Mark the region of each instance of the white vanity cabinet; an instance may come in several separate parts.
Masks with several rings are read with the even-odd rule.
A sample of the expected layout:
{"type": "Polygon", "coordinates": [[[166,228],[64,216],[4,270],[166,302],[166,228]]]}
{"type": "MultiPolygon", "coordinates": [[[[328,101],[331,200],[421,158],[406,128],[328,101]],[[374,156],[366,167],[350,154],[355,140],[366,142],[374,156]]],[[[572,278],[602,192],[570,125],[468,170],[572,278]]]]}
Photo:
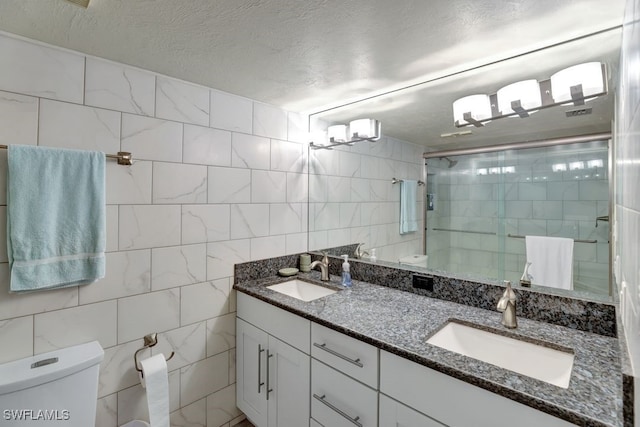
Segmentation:
{"type": "MultiPolygon", "coordinates": [[[[456,426],[474,426],[509,427],[516,425],[523,427],[567,427],[575,425],[568,422],[467,383],[385,351],[380,351],[380,392],[416,410],[445,425],[456,426]]],[[[390,424],[380,423],[380,427],[386,427],[390,424]]],[[[430,426],[439,424],[416,424],[430,426]]]]}
{"type": "Polygon", "coordinates": [[[311,329],[311,352],[312,356],[311,377],[311,415],[314,420],[325,426],[338,427],[360,426],[365,427],[376,427],[378,423],[378,349],[361,341],[312,322],[311,329]]]}
{"type": "Polygon", "coordinates": [[[380,392],[379,399],[379,405],[380,409],[379,416],[379,427],[447,427],[442,424],[425,415],[394,400],[380,392]]]}
{"type": "Polygon", "coordinates": [[[257,427],[303,427],[309,424],[310,412],[309,408],[310,360],[309,352],[310,334],[310,321],[244,294],[238,293],[236,342],[237,390],[237,405],[257,427]]]}

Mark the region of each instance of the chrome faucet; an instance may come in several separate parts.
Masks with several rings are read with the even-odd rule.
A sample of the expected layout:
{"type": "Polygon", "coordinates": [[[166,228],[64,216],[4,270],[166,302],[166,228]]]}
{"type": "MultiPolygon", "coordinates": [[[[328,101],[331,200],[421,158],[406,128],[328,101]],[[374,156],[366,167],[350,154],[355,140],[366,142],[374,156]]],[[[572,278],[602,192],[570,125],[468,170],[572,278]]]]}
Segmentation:
{"type": "Polygon", "coordinates": [[[365,255],[368,256],[370,255],[367,251],[362,249],[362,247],[366,244],[364,243],[359,243],[357,247],[354,252],[355,258],[360,259],[362,259],[365,255]]]}
{"type": "Polygon", "coordinates": [[[503,295],[498,302],[497,306],[497,310],[503,313],[502,324],[503,325],[508,328],[517,328],[516,307],[516,296],[514,292],[511,287],[511,282],[507,280],[503,281],[506,285],[506,289],[503,295]]]}
{"type": "Polygon", "coordinates": [[[311,270],[315,269],[316,265],[320,267],[321,275],[321,280],[324,281],[329,281],[329,260],[327,254],[328,253],[324,253],[324,256],[321,262],[317,260],[315,261],[310,264],[310,268],[311,270]]]}

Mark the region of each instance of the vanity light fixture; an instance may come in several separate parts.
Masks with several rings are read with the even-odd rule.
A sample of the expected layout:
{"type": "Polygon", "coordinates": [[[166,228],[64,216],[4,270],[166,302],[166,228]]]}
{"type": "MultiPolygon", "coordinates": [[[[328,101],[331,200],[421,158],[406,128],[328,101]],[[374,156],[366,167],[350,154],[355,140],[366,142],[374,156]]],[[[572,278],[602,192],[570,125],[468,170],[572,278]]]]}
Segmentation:
{"type": "Polygon", "coordinates": [[[541,109],[561,105],[571,104],[577,106],[597,97],[608,94],[606,65],[598,62],[591,62],[572,66],[557,72],[546,80],[538,81],[533,79],[512,83],[500,89],[494,94],[479,94],[463,97],[453,102],[454,123],[456,127],[473,126],[480,127],[492,120],[508,117],[517,117],[524,118],[541,109]]]}
{"type": "Polygon", "coordinates": [[[551,76],[551,90],[553,94],[553,98],[556,103],[563,103],[572,102],[576,105],[584,105],[584,102],[590,100],[599,95],[605,90],[604,68],[600,62],[591,62],[577,65],[564,69],[551,76]]]}
{"type": "Polygon", "coordinates": [[[348,145],[350,146],[357,142],[366,141],[373,142],[379,140],[381,136],[381,124],[378,120],[372,119],[358,119],[350,122],[349,125],[335,125],[327,127],[328,144],[323,145],[310,142],[311,149],[330,149],[335,146],[348,145]]]}
{"type": "Polygon", "coordinates": [[[453,102],[454,119],[456,126],[460,127],[472,124],[477,127],[483,127],[483,122],[492,117],[491,104],[488,94],[477,94],[464,97],[453,102]]]}
{"type": "Polygon", "coordinates": [[[510,117],[528,117],[530,112],[535,112],[542,104],[539,83],[534,79],[513,83],[502,88],[497,91],[497,95],[498,109],[502,115],[513,115],[510,117]]]}

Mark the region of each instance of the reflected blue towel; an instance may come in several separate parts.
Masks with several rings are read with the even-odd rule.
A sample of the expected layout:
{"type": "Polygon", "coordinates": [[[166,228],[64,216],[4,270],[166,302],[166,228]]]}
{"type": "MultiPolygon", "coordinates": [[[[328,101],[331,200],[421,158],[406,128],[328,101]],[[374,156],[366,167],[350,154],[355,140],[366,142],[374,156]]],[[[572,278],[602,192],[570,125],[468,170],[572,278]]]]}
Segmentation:
{"type": "Polygon", "coordinates": [[[408,234],[417,231],[418,225],[417,223],[416,212],[417,180],[404,180],[400,182],[400,234],[408,234]]]}
{"type": "Polygon", "coordinates": [[[20,292],[71,286],[89,283],[104,277],[105,267],[105,153],[30,146],[10,145],[8,149],[7,220],[7,244],[11,273],[10,292],[20,292]]]}

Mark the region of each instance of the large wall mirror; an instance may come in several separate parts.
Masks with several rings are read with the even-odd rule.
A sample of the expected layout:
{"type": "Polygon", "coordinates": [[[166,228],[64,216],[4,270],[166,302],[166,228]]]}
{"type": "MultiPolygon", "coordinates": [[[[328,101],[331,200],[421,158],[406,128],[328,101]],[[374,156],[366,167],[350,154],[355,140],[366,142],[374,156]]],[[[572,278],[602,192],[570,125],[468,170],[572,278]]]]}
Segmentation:
{"type": "Polygon", "coordinates": [[[609,169],[611,146],[609,135],[612,128],[621,36],[620,29],[612,29],[450,75],[436,77],[428,81],[368,99],[313,114],[310,120],[312,132],[319,141],[327,127],[361,118],[377,119],[382,125],[382,138],[374,142],[360,142],[331,149],[310,149],[309,188],[309,250],[315,250],[362,242],[369,255],[374,248],[378,260],[410,268],[423,268],[484,279],[519,280],[527,261],[524,236],[554,236],[574,239],[572,267],[573,279],[569,289],[586,295],[606,297],[610,296],[609,213],[612,187],[609,169]],[[501,87],[523,80],[546,81],[556,72],[571,66],[590,62],[601,62],[606,70],[607,93],[580,105],[572,103],[531,111],[528,117],[505,117],[487,122],[481,127],[455,125],[452,105],[457,99],[474,94],[496,94],[501,87]],[[401,204],[413,203],[416,209],[417,231],[401,233],[401,204]],[[420,181],[415,194],[408,198],[399,186],[398,180],[420,181]],[[532,148],[519,145],[524,142],[541,142],[532,148]],[[486,152],[488,146],[502,146],[486,152]]]}

